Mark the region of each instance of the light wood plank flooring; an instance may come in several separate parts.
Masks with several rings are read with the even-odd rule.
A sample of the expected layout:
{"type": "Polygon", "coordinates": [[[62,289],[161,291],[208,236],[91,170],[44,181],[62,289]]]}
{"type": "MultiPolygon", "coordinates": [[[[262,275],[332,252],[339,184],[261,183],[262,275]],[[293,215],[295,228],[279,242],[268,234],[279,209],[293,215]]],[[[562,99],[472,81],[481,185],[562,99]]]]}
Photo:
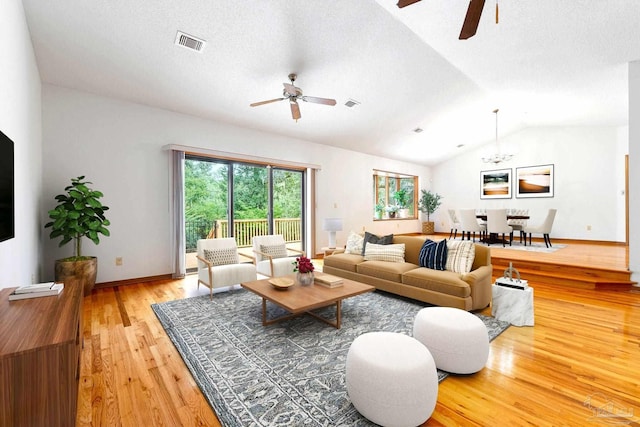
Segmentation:
{"type": "MultiPolygon", "coordinates": [[[[441,383],[435,413],[424,425],[470,426],[517,426],[521,425],[554,426],[640,425],[640,287],[622,291],[564,288],[541,283],[531,283],[535,289],[535,327],[511,327],[492,342],[488,365],[477,374],[466,376],[451,376],[441,383]]],[[[196,290],[196,278],[190,277],[184,280],[151,282],[97,290],[84,299],[84,335],[77,426],[220,426],[219,422],[150,308],[151,303],[207,294],[209,289],[196,290]]],[[[603,255],[603,247],[574,248],[585,252],[581,257],[612,264],[626,264],[624,248],[621,256],[615,245],[611,254],[603,255]]]]}

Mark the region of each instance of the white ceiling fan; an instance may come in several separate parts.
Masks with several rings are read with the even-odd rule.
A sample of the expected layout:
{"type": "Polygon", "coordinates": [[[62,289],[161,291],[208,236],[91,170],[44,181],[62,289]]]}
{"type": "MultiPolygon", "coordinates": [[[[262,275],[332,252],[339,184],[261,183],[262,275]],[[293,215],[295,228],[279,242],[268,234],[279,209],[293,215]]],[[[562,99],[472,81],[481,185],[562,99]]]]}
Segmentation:
{"type": "Polygon", "coordinates": [[[271,103],[284,100],[289,100],[292,116],[293,119],[297,121],[301,116],[298,100],[314,103],[328,105],[332,106],[336,105],[336,100],[332,99],[309,96],[304,96],[302,90],[294,85],[297,75],[294,73],[290,73],[288,77],[291,83],[283,83],[284,88],[283,91],[283,97],[254,103],[250,104],[251,107],[254,107],[271,103]]]}

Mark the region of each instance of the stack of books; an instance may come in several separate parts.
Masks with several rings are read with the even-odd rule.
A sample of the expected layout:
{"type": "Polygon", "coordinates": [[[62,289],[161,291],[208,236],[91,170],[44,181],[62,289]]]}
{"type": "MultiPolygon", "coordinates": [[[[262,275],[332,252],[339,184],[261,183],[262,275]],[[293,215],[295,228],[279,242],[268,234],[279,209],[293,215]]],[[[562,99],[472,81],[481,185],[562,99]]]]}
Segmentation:
{"type": "Polygon", "coordinates": [[[63,283],[46,282],[48,283],[43,283],[21,286],[14,290],[8,297],[10,301],[24,299],[35,298],[49,296],[55,296],[60,294],[64,287],[63,283]]]}
{"type": "Polygon", "coordinates": [[[338,287],[343,285],[343,279],[339,277],[323,273],[316,273],[314,278],[316,284],[330,288],[338,287]]]}

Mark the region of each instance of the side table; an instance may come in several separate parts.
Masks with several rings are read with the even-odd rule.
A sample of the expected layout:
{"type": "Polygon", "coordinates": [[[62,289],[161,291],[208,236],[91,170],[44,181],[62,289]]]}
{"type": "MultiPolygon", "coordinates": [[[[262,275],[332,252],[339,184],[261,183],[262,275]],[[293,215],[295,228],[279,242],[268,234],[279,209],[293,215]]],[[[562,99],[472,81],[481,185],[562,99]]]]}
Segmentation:
{"type": "Polygon", "coordinates": [[[322,247],[321,249],[323,252],[323,256],[325,257],[331,255],[336,252],[343,252],[345,248],[341,247],[332,248],[326,247],[322,247]]]}
{"type": "Polygon", "coordinates": [[[505,287],[493,284],[492,287],[492,316],[499,320],[507,321],[516,326],[534,326],[534,307],[533,302],[534,290],[530,286],[523,290],[505,287]]]}

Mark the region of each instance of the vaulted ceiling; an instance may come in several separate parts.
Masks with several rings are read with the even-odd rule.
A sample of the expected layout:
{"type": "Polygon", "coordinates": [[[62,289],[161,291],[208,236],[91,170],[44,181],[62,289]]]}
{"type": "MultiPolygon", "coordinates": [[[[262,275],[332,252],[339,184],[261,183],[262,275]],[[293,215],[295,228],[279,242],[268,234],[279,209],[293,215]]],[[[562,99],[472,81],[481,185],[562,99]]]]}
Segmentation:
{"type": "Polygon", "coordinates": [[[487,0],[476,36],[465,41],[457,40],[469,0],[424,0],[399,10],[395,0],[110,0],[23,0],[41,77],[44,82],[250,128],[382,156],[431,165],[495,138],[494,108],[500,108],[500,137],[530,126],[619,126],[628,124],[627,62],[640,60],[640,2],[636,0],[575,0],[499,1],[500,21],[495,24],[495,0],[487,0]],[[291,72],[299,74],[296,83],[306,95],[337,99],[336,107],[300,102],[301,119],[294,122],[286,100],[251,108],[249,103],[281,97],[283,84],[291,72]],[[199,53],[174,44],[178,30],[205,40],[205,48],[199,53]],[[360,103],[351,108],[344,105],[351,99],[360,103]]]}

